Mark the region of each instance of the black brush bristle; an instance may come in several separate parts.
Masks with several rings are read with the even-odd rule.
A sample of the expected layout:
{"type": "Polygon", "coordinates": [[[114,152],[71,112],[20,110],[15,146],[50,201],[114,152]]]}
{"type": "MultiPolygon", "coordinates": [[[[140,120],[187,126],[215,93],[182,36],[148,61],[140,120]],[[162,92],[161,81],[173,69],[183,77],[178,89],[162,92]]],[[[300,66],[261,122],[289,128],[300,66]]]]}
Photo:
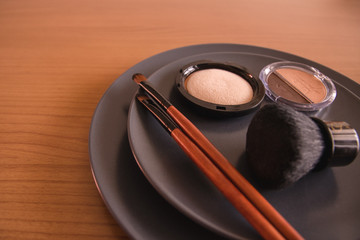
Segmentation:
{"type": "Polygon", "coordinates": [[[286,186],[293,183],[301,178],[314,168],[322,155],[325,148],[323,137],[318,126],[314,121],[304,114],[287,107],[277,104],[268,104],[258,111],[251,122],[247,132],[246,155],[247,161],[253,173],[261,186],[269,188],[277,188],[286,186]]]}

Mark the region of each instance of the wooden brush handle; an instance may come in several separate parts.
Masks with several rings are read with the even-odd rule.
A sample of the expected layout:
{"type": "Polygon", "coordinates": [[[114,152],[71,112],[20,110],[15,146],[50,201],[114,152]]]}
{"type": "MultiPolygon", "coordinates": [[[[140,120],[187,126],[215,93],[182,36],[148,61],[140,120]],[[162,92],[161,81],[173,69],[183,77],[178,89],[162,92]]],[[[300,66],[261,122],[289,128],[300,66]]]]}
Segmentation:
{"type": "Polygon", "coordinates": [[[211,143],[184,115],[173,106],[172,106],[167,109],[168,113],[180,127],[198,146],[231,181],[255,206],[287,239],[294,240],[304,239],[281,215],[239,172],[232,165],[211,143]]]}
{"type": "Polygon", "coordinates": [[[188,156],[198,167],[207,177],[222,193],[259,233],[264,239],[285,239],[278,231],[249,201],[230,181],[227,177],[224,176],[221,172],[197,146],[179,129],[176,129],[171,132],[172,137],[188,156]]]}

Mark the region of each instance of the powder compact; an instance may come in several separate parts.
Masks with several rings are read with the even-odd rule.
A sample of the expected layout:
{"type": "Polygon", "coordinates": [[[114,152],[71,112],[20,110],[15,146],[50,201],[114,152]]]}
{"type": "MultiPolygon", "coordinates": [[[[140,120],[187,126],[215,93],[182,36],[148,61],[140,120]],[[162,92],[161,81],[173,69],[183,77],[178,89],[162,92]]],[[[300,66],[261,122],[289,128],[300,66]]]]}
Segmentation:
{"type": "Polygon", "coordinates": [[[276,62],[264,67],[261,71],[259,76],[263,83],[266,89],[266,95],[273,101],[280,104],[285,104],[303,112],[308,111],[317,111],[327,106],[333,102],[336,96],[336,89],[331,79],[323,74],[315,68],[304,64],[285,61],[287,62],[276,62]]]}
{"type": "Polygon", "coordinates": [[[265,89],[263,83],[252,75],[243,67],[227,64],[215,62],[201,61],[192,63],[181,68],[176,79],[177,88],[184,97],[196,106],[208,113],[215,113],[223,115],[242,115],[256,109],[264,99],[265,95],[265,89]]]}

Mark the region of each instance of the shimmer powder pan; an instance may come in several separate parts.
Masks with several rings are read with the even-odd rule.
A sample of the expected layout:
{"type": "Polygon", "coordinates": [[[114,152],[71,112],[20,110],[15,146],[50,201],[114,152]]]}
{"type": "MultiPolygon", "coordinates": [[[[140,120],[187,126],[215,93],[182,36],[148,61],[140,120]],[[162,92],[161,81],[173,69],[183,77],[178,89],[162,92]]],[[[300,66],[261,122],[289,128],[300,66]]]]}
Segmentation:
{"type": "Polygon", "coordinates": [[[216,104],[223,105],[235,105],[244,104],[250,102],[253,96],[253,91],[251,85],[245,79],[240,76],[236,74],[222,69],[212,68],[213,69],[208,69],[197,71],[188,76],[185,80],[185,89],[193,96],[204,101],[209,102],[216,104]]]}
{"type": "Polygon", "coordinates": [[[255,78],[245,69],[241,67],[227,64],[202,61],[184,66],[179,72],[176,81],[177,86],[182,95],[188,100],[196,106],[208,112],[224,115],[241,115],[251,111],[257,108],[264,98],[265,94],[265,89],[261,81],[255,78]]]}
{"type": "Polygon", "coordinates": [[[266,89],[266,95],[273,101],[282,104],[288,105],[300,111],[316,111],[325,107],[332,103],[336,96],[336,89],[332,81],[318,70],[310,66],[304,64],[293,62],[277,62],[264,67],[260,73],[260,78],[263,82],[266,89]]]}

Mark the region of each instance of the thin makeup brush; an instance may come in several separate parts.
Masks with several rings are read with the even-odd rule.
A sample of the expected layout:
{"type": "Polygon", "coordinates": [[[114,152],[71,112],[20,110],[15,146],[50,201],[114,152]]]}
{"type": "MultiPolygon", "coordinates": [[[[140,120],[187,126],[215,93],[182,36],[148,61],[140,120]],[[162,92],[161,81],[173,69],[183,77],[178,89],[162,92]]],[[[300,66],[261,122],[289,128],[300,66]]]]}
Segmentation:
{"type": "Polygon", "coordinates": [[[165,112],[161,111],[151,98],[145,95],[138,94],[137,98],[157,119],[168,132],[171,136],[187,155],[219,190],[247,220],[259,233],[265,239],[285,239],[282,235],[261,213],[257,208],[253,206],[249,200],[245,197],[239,189],[234,186],[231,182],[213,163],[190,138],[189,139],[165,112]]]}
{"type": "Polygon", "coordinates": [[[185,133],[191,139],[195,142],[198,146],[231,181],[249,200],[287,239],[304,239],[281,215],[237,170],[234,167],[198,129],[178,110],[165,98],[150,85],[144,75],[138,73],[133,75],[132,79],[151,96],[157,101],[178,125],[185,133]]]}

